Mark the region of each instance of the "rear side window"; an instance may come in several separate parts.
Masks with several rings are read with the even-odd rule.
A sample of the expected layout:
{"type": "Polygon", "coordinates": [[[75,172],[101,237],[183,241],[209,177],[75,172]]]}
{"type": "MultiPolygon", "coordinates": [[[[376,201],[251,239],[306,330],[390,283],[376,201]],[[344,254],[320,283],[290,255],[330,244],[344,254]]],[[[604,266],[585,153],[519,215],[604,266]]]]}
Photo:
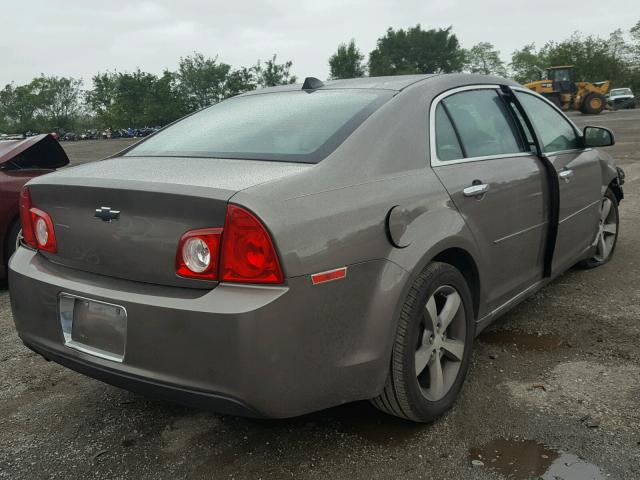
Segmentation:
{"type": "Polygon", "coordinates": [[[581,148],[581,141],[574,129],[564,116],[543,100],[525,92],[516,91],[515,94],[525,110],[533,125],[538,134],[543,152],[556,152],[581,148]]]}
{"type": "Polygon", "coordinates": [[[461,159],[464,157],[460,144],[452,124],[442,105],[438,104],[436,111],[435,125],[436,129],[436,145],[438,158],[442,161],[447,161],[461,159]]]}
{"type": "Polygon", "coordinates": [[[393,96],[394,92],[382,90],[318,90],[311,92],[298,90],[236,97],[225,101],[189,116],[146,140],[128,152],[125,156],[177,156],[292,161],[296,162],[315,163],[328,155],[341,143],[370,115],[386,101],[393,96]]]}
{"type": "Polygon", "coordinates": [[[504,103],[495,90],[489,89],[463,91],[447,97],[442,101],[459,136],[462,143],[462,148],[467,158],[509,154],[523,152],[524,148],[518,140],[518,133],[511,117],[504,103]]]}

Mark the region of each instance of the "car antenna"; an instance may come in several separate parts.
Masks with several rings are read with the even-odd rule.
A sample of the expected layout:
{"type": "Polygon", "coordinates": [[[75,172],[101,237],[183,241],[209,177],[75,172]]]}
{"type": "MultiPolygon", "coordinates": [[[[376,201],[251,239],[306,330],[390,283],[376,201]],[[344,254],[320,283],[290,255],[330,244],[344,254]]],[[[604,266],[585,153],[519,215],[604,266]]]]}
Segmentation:
{"type": "Polygon", "coordinates": [[[302,90],[314,90],[320,88],[324,86],[324,83],[320,80],[314,77],[306,77],[302,87],[302,90]]]}

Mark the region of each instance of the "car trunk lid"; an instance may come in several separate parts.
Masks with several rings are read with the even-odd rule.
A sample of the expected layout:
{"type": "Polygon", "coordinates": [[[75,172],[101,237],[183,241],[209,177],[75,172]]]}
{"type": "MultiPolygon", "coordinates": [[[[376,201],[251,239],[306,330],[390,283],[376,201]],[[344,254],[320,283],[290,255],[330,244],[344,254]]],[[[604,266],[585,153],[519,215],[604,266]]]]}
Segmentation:
{"type": "Polygon", "coordinates": [[[291,163],[195,158],[123,157],[84,165],[39,178],[29,184],[33,204],[51,215],[59,248],[55,254],[42,252],[51,261],[73,268],[119,278],[156,284],[202,288],[213,288],[217,282],[179,277],[175,272],[176,249],[181,236],[188,230],[211,227],[222,227],[225,220],[227,201],[238,191],[260,183],[272,181],[301,172],[311,166],[291,163]],[[118,218],[109,220],[108,215],[95,214],[109,211],[119,213],[118,218]]]}
{"type": "Polygon", "coordinates": [[[44,134],[21,139],[0,141],[0,169],[5,170],[40,169],[54,169],[62,167],[69,163],[69,159],[64,150],[56,139],[51,134],[44,134]]]}

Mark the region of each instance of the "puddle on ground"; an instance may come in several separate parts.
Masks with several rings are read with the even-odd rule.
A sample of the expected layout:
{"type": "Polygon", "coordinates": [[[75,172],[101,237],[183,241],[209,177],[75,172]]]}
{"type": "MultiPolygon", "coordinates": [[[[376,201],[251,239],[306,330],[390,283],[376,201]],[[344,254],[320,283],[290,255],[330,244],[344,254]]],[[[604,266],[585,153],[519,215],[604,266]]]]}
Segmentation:
{"type": "Polygon", "coordinates": [[[579,458],[575,455],[555,450],[544,445],[531,440],[515,440],[497,439],[482,447],[470,449],[470,461],[480,461],[484,464],[481,468],[487,468],[514,480],[536,478],[540,478],[544,480],[602,480],[606,478],[600,468],[579,458]]]}
{"type": "Polygon", "coordinates": [[[542,351],[548,351],[557,349],[561,347],[564,341],[561,337],[550,335],[539,335],[523,333],[511,331],[485,331],[478,337],[481,342],[494,345],[514,346],[519,349],[525,350],[542,351]]]}

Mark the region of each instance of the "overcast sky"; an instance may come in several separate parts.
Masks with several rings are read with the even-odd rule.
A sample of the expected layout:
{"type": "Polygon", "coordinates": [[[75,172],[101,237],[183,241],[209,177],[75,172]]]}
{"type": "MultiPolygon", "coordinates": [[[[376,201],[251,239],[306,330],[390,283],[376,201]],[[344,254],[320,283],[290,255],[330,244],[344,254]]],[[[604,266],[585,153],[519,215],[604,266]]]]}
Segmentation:
{"type": "Polygon", "coordinates": [[[360,49],[366,54],[375,47],[376,40],[388,27],[403,28],[420,23],[425,29],[452,26],[463,47],[467,48],[480,41],[489,41],[496,46],[507,61],[512,51],[532,41],[540,46],[549,39],[562,40],[576,30],[605,37],[616,28],[630,29],[640,18],[639,0],[560,2],[556,0],[417,0],[387,1],[365,0],[257,0],[253,1],[153,0],[128,1],[112,0],[68,0],[62,1],[0,0],[0,14],[3,19],[0,35],[0,86],[12,81],[23,83],[40,74],[81,77],[89,89],[93,73],[109,70],[130,71],[137,67],[154,73],[176,68],[179,57],[197,51],[235,66],[248,66],[277,52],[279,60],[293,60],[293,72],[300,77],[315,76],[324,79],[328,74],[327,60],[341,42],[354,38],[360,49]]]}

